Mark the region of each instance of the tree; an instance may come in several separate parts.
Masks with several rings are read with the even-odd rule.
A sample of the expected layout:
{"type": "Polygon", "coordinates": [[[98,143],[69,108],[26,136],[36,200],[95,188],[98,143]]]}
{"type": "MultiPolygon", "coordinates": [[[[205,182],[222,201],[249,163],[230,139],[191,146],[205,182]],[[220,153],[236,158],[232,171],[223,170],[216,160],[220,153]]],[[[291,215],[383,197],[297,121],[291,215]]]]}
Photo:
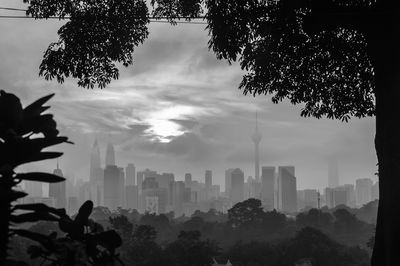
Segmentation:
{"type": "Polygon", "coordinates": [[[301,229],[294,238],[283,244],[281,253],[284,254],[281,258],[280,265],[294,265],[296,261],[305,258],[309,258],[315,265],[341,265],[345,266],[362,265],[368,265],[368,256],[366,251],[359,248],[353,248],[340,245],[318,230],[310,227],[306,227],[301,229]]]}
{"type": "MultiPolygon", "coordinates": [[[[240,61],[241,67],[247,72],[240,85],[246,95],[273,94],[272,100],[275,104],[286,98],[293,104],[304,104],[301,116],[325,117],[347,121],[352,117],[376,116],[376,129],[375,144],[379,166],[380,196],[375,245],[372,258],[372,265],[392,265],[397,263],[395,246],[400,235],[400,216],[392,214],[400,212],[397,195],[400,188],[400,140],[400,118],[398,114],[400,55],[399,49],[400,11],[399,0],[249,0],[244,1],[228,0],[152,0],[154,18],[165,17],[173,23],[178,19],[197,17],[201,12],[203,3],[210,36],[209,47],[219,59],[225,59],[230,62],[240,61]]],[[[59,30],[60,41],[49,46],[39,72],[49,79],[56,77],[60,82],[65,77],[72,76],[80,79],[79,85],[90,87],[97,83],[101,87],[118,77],[113,61],[120,61],[127,65],[134,46],[143,41],[147,35],[145,26],[148,13],[142,1],[120,1],[104,0],[95,3],[91,1],[41,1],[30,1],[28,14],[36,18],[61,17],[71,16],[70,21],[59,30]],[[113,31],[116,24],[122,26],[120,30],[113,31]],[[116,13],[121,19],[111,16],[116,13]],[[94,14],[102,15],[93,19],[94,14]]]]}
{"type": "Polygon", "coordinates": [[[263,209],[261,205],[261,201],[257,199],[251,198],[244,201],[235,204],[232,208],[228,210],[228,223],[234,228],[246,226],[250,226],[261,222],[264,214],[263,209]]]}
{"type": "Polygon", "coordinates": [[[167,265],[182,266],[198,266],[211,265],[213,256],[218,255],[219,248],[215,242],[207,240],[201,240],[200,237],[201,235],[199,231],[181,231],[178,236],[177,240],[171,243],[166,247],[165,252],[167,259],[167,265]]]}
{"type": "Polygon", "coordinates": [[[140,225],[135,228],[132,239],[128,247],[127,258],[129,265],[146,266],[159,266],[165,265],[163,262],[163,254],[162,249],[155,241],[157,234],[156,230],[152,227],[147,225],[140,225]]]}

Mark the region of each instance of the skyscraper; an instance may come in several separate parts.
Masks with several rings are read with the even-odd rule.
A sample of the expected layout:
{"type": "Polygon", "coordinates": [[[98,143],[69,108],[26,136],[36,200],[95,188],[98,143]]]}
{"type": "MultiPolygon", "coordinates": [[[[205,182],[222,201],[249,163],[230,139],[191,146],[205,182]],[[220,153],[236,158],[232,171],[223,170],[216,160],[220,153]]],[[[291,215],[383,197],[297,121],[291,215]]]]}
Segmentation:
{"type": "Polygon", "coordinates": [[[356,203],[358,207],[361,207],[372,200],[372,190],[373,182],[372,180],[368,178],[363,178],[365,179],[357,179],[356,182],[356,203]]]}
{"type": "Polygon", "coordinates": [[[297,212],[297,192],[296,183],[295,170],[294,166],[279,166],[278,169],[278,207],[281,211],[286,212],[297,212]]]}
{"type": "Polygon", "coordinates": [[[118,206],[119,207],[122,207],[122,203],[121,186],[120,182],[121,180],[121,169],[114,165],[109,165],[105,168],[104,173],[104,205],[110,209],[111,210],[116,210],[118,206]]]}
{"type": "Polygon", "coordinates": [[[116,165],[115,160],[115,155],[114,146],[110,143],[108,143],[106,151],[105,164],[106,168],[109,165],[116,165]]]}
{"type": "Polygon", "coordinates": [[[241,169],[237,168],[231,172],[231,193],[230,197],[232,204],[233,205],[244,200],[244,173],[241,169]]]}
{"type": "Polygon", "coordinates": [[[187,188],[191,188],[192,181],[192,177],[191,173],[186,173],[185,176],[185,187],[187,188]]]}
{"type": "MultiPolygon", "coordinates": [[[[62,182],[54,183],[50,183],[49,188],[49,197],[51,197],[55,199],[55,204],[56,208],[66,208],[66,182],[64,181],[62,182]]],[[[62,171],[59,167],[58,160],[57,162],[57,167],[58,168],[54,169],[53,174],[63,177],[63,175],[62,171]]]]}
{"type": "Polygon", "coordinates": [[[252,136],[252,141],[254,142],[255,148],[254,165],[255,163],[255,178],[256,182],[260,182],[259,165],[259,144],[261,141],[262,137],[258,130],[258,116],[256,112],[256,125],[254,134],[252,136]]]}
{"type": "Polygon", "coordinates": [[[206,189],[211,190],[212,184],[212,171],[210,170],[206,170],[205,173],[205,185],[206,189]]]}
{"type": "Polygon", "coordinates": [[[126,168],[125,175],[126,173],[126,186],[134,186],[136,182],[135,183],[136,170],[135,165],[131,163],[130,162],[126,168]]]}
{"type": "Polygon", "coordinates": [[[275,182],[275,167],[271,166],[272,167],[262,167],[262,181],[261,196],[261,200],[263,205],[266,210],[273,210],[274,208],[274,202],[275,182]]]}
{"type": "Polygon", "coordinates": [[[236,169],[230,168],[226,170],[225,171],[225,193],[226,197],[230,197],[231,185],[231,176],[232,172],[236,169]]]}

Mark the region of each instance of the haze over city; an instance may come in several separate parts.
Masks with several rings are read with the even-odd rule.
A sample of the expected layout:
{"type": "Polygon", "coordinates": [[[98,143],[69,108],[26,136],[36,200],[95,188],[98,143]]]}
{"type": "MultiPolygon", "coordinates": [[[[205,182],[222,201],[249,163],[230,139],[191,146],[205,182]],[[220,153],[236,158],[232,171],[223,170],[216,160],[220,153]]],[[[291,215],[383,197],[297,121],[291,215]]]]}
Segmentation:
{"type": "MultiPolygon", "coordinates": [[[[55,93],[52,110],[63,134],[69,136],[75,145],[63,145],[58,148],[66,152],[59,162],[64,174],[88,181],[89,171],[90,151],[94,141],[98,140],[103,162],[107,142],[114,143],[117,163],[123,167],[133,162],[138,170],[148,168],[163,172],[174,172],[176,180],[183,180],[186,172],[192,173],[194,180],[202,180],[206,169],[213,170],[213,182],[224,188],[224,171],[235,166],[243,169],[245,177],[254,176],[254,147],[251,138],[255,125],[255,113],[258,112],[259,127],[262,137],[260,145],[260,166],[292,165],[296,167],[297,185],[299,189],[310,188],[322,189],[327,186],[328,161],[336,158],[339,163],[340,184],[354,183],[357,178],[374,178],[376,157],[373,145],[374,123],[372,118],[352,119],[347,123],[325,119],[300,118],[301,106],[293,106],[286,102],[276,105],[272,104],[269,96],[245,96],[237,89],[243,73],[237,64],[230,65],[216,59],[213,53],[207,50],[207,32],[203,30],[206,25],[181,25],[177,27],[154,23],[150,24],[150,35],[146,43],[135,51],[133,67],[121,68],[120,78],[105,89],[86,90],[78,87],[69,79],[64,84],[50,83],[37,78],[37,70],[48,43],[56,39],[56,32],[62,23],[56,22],[24,20],[12,21],[3,20],[0,26],[1,37],[0,45],[8,48],[0,50],[0,85],[21,97],[24,105],[45,94],[55,93]]],[[[54,159],[35,165],[35,169],[52,170],[57,163],[54,159]]],[[[15,1],[3,1],[4,5],[11,4],[15,1]]]]}

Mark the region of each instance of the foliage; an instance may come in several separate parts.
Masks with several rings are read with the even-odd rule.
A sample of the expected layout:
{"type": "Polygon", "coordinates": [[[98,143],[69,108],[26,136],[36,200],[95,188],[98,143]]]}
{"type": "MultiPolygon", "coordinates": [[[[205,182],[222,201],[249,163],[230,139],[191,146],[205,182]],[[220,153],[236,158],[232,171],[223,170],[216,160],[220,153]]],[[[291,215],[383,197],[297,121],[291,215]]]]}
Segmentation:
{"type": "Polygon", "coordinates": [[[39,257],[47,261],[51,262],[51,265],[114,265],[115,261],[119,259],[115,251],[122,243],[120,236],[113,230],[104,231],[103,227],[89,218],[93,208],[93,203],[87,200],[80,208],[78,213],[74,219],[65,214],[59,215],[57,220],[59,227],[66,235],[57,239],[56,231],[47,235],[24,230],[17,230],[18,234],[28,238],[39,243],[41,245],[31,245],[27,250],[32,260],[39,257]]]}
{"type": "Polygon", "coordinates": [[[215,242],[208,240],[203,241],[200,238],[201,235],[199,231],[181,231],[178,236],[177,240],[171,243],[166,247],[165,252],[167,259],[168,265],[185,266],[198,266],[211,265],[213,257],[219,254],[219,247],[215,242]]]}
{"type": "Polygon", "coordinates": [[[50,44],[44,55],[39,74],[44,76],[46,80],[56,79],[61,83],[68,77],[77,78],[79,87],[93,88],[96,84],[102,89],[114,79],[118,79],[119,73],[116,63],[118,62],[125,66],[132,64],[133,60],[132,54],[136,46],[144,42],[148,35],[148,9],[145,1],[139,0],[67,1],[50,1],[40,0],[38,1],[29,1],[27,14],[37,19],[47,19],[54,16],[63,19],[68,17],[69,21],[58,30],[59,40],[50,44]]]}
{"type": "Polygon", "coordinates": [[[55,145],[69,142],[67,138],[59,136],[56,124],[51,114],[43,114],[49,107],[43,105],[54,95],[49,95],[39,99],[24,108],[23,107],[18,97],[13,94],[0,90],[0,212],[2,216],[0,220],[0,264],[3,265],[7,255],[8,237],[23,231],[16,229],[19,224],[27,222],[34,222],[42,220],[52,221],[56,220],[58,215],[64,215],[65,211],[48,207],[42,204],[19,204],[14,206],[15,201],[19,200],[26,196],[26,193],[15,188],[24,180],[50,183],[63,181],[64,178],[52,174],[35,172],[27,173],[16,173],[15,169],[22,164],[49,159],[57,158],[63,154],[59,152],[52,152],[43,150],[55,145]]]}
{"type": "Polygon", "coordinates": [[[133,224],[129,221],[127,217],[123,215],[119,215],[115,217],[109,217],[110,225],[111,223],[112,227],[120,233],[124,239],[128,239],[128,240],[132,237],[133,231],[133,224]]]}
{"type": "MultiPolygon", "coordinates": [[[[54,265],[111,265],[116,257],[115,249],[121,245],[121,239],[115,231],[104,231],[102,227],[88,218],[93,208],[93,204],[90,200],[83,204],[75,218],[71,219],[66,213],[65,209],[56,209],[40,203],[34,204],[15,204],[16,200],[23,198],[27,194],[14,188],[23,180],[52,183],[65,181],[63,177],[46,173],[14,173],[15,168],[22,164],[32,162],[60,157],[62,153],[56,152],[42,151],[47,148],[60,143],[70,143],[66,137],[60,137],[52,114],[43,114],[49,107],[44,105],[53,95],[46,96],[23,108],[19,99],[13,94],[0,91],[0,211],[2,218],[0,222],[0,247],[1,251],[0,264],[4,265],[6,260],[9,237],[17,235],[38,242],[40,246],[34,245],[30,246],[27,251],[32,259],[40,257],[54,265]],[[21,223],[34,222],[58,222],[59,229],[67,235],[57,239],[58,232],[40,233],[49,229],[48,223],[44,228],[38,224],[30,230],[18,228],[21,223]]],[[[6,263],[11,264],[11,259],[6,263]]]]}
{"type": "Polygon", "coordinates": [[[139,225],[135,228],[132,239],[125,247],[125,254],[124,258],[128,265],[147,266],[159,266],[166,265],[163,262],[163,253],[162,249],[155,241],[157,234],[156,230],[152,227],[147,225],[139,225]]]}
{"type": "Polygon", "coordinates": [[[253,224],[252,223],[261,222],[263,211],[263,209],[261,205],[261,201],[257,199],[251,198],[239,203],[235,204],[232,208],[228,210],[228,215],[229,223],[234,227],[240,227],[253,224]]]}
{"type": "Polygon", "coordinates": [[[369,265],[369,261],[367,252],[358,248],[347,248],[337,243],[318,230],[310,227],[307,227],[300,230],[294,238],[284,244],[283,251],[285,255],[281,257],[281,265],[293,265],[298,260],[304,258],[312,258],[313,262],[313,265],[341,265],[345,266],[356,265],[369,265]]]}

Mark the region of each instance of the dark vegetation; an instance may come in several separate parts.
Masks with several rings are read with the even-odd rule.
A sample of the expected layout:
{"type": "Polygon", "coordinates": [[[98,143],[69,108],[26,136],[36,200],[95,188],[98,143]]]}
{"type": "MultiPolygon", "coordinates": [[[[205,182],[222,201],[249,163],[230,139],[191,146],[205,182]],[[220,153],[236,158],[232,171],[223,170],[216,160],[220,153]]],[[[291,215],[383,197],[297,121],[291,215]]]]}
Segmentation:
{"type": "Polygon", "coordinates": [[[59,132],[56,127],[56,123],[51,114],[43,114],[49,107],[44,105],[53,95],[46,96],[23,108],[19,98],[14,95],[1,90],[0,95],[0,234],[0,265],[24,265],[32,259],[39,258],[41,265],[113,265],[118,259],[114,250],[121,245],[121,239],[114,229],[105,231],[102,226],[89,218],[93,208],[93,204],[90,200],[83,204],[74,219],[67,215],[65,209],[58,209],[49,207],[44,204],[17,204],[27,194],[18,189],[18,185],[24,180],[39,182],[63,182],[64,178],[52,174],[35,172],[25,173],[18,173],[14,170],[22,164],[49,159],[57,158],[63,154],[59,152],[44,151],[44,149],[60,143],[70,143],[66,137],[58,136],[59,132]],[[21,224],[34,223],[43,221],[33,226],[32,230],[25,229],[21,224]],[[55,224],[49,225],[48,222],[57,223],[59,229],[55,231],[49,231],[55,224]],[[24,252],[28,253],[31,257],[23,262],[18,260],[26,256],[24,252]],[[20,237],[30,239],[28,243],[20,237]],[[14,247],[11,253],[16,252],[10,257],[10,250],[14,247]],[[27,249],[22,252],[21,247],[25,247],[27,249]],[[59,238],[59,232],[63,232],[59,238]],[[37,232],[42,230],[46,232],[37,232]]]}
{"type": "MultiPolygon", "coordinates": [[[[315,265],[369,265],[372,245],[371,238],[374,234],[375,225],[361,221],[356,216],[345,209],[334,209],[327,211],[312,209],[307,212],[299,213],[295,218],[288,218],[284,215],[275,211],[265,212],[260,206],[259,200],[249,199],[236,205],[225,214],[212,210],[205,212],[198,211],[190,217],[181,217],[174,219],[172,215],[139,214],[134,210],[120,209],[114,212],[109,212],[105,207],[96,207],[89,219],[97,218],[96,222],[100,223],[104,228],[111,228],[115,230],[122,236],[123,242],[121,247],[117,251],[121,260],[127,265],[210,265],[213,258],[222,263],[229,259],[234,265],[293,265],[297,261],[304,258],[311,259],[315,265]]],[[[48,228],[57,228],[52,222],[42,222],[32,226],[30,230],[48,234],[48,228]]]]}

